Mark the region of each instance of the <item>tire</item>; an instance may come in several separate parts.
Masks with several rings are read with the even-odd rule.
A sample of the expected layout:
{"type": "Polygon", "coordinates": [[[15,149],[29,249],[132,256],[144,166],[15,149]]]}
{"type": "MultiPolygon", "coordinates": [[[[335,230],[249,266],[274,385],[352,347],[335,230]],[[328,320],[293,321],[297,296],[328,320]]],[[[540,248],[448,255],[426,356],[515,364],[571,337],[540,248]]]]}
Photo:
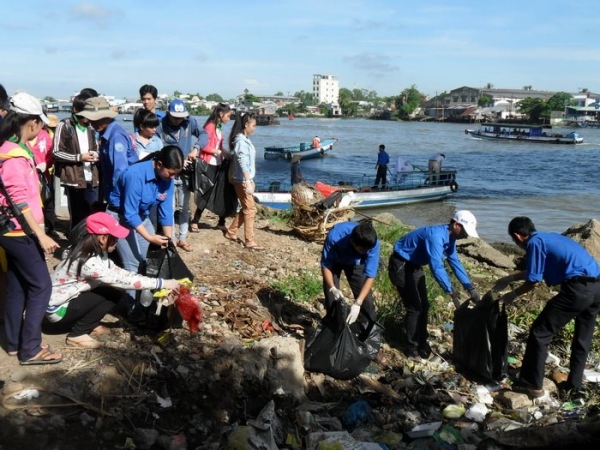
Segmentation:
{"type": "Polygon", "coordinates": [[[469,130],[467,129],[465,129],[465,134],[468,135],[469,134],[469,130]]]}
{"type": "Polygon", "coordinates": [[[291,152],[286,152],[285,157],[286,160],[291,161],[292,157],[291,152]]]}
{"type": "Polygon", "coordinates": [[[456,181],[452,181],[449,185],[452,192],[457,192],[458,190],[458,185],[456,181]]]}

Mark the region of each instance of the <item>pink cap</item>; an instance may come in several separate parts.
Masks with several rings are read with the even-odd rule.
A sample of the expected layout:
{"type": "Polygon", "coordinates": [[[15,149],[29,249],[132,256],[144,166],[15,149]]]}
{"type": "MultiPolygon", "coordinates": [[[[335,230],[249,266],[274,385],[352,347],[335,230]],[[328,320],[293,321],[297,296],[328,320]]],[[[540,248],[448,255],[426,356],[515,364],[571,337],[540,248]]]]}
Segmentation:
{"type": "Polygon", "coordinates": [[[104,212],[98,212],[87,217],[86,222],[86,228],[89,233],[101,235],[110,235],[119,238],[123,238],[127,237],[129,233],[128,229],[120,225],[118,221],[112,216],[104,212]]]}

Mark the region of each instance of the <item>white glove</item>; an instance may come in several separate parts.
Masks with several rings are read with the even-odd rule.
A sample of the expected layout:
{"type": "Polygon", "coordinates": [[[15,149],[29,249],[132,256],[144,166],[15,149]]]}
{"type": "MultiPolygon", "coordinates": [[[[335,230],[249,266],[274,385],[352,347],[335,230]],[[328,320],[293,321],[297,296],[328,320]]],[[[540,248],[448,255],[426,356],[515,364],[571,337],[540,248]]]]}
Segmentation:
{"type": "Polygon", "coordinates": [[[36,168],[39,172],[43,173],[45,172],[47,168],[47,165],[44,161],[36,166],[36,168]]]}
{"type": "Polygon", "coordinates": [[[330,290],[329,291],[332,296],[334,301],[340,301],[344,299],[343,293],[339,289],[334,286],[335,287],[330,288],[330,290]]]}
{"type": "Polygon", "coordinates": [[[165,279],[167,280],[163,280],[163,288],[169,289],[172,290],[179,289],[180,285],[179,281],[178,281],[175,279],[165,279]]]}
{"type": "Polygon", "coordinates": [[[346,322],[348,325],[352,324],[356,321],[358,317],[360,312],[361,306],[355,303],[351,306],[351,308],[347,318],[346,322]]]}

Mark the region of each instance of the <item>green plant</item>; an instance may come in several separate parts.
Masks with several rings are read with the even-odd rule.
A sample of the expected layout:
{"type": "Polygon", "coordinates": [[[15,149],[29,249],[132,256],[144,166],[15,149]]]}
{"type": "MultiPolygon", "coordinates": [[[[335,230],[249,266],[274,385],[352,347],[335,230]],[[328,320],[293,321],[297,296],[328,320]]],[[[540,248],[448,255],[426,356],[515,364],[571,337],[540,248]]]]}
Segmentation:
{"type": "Polygon", "coordinates": [[[317,296],[321,295],[323,291],[321,275],[315,271],[306,270],[301,272],[299,275],[289,276],[273,283],[272,287],[291,300],[295,302],[312,302],[317,296]]]}

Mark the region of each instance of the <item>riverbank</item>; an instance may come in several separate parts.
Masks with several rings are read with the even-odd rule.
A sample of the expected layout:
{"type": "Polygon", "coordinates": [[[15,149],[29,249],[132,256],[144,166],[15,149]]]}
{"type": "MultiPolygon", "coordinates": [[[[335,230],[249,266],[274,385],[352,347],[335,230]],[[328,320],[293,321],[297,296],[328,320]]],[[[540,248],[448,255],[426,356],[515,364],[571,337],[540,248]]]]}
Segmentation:
{"type": "MultiPolygon", "coordinates": [[[[256,239],[266,250],[253,252],[223,238],[215,217],[208,215],[199,233],[188,236],[195,252],[180,254],[196,276],[195,285],[204,315],[201,330],[192,336],[186,328],[158,334],[133,326],[117,316],[108,318],[106,325],[110,330],[104,350],[82,351],[64,347],[64,335],[46,336],[44,340],[63,354],[63,363],[53,366],[23,367],[4,353],[0,356],[0,378],[5,382],[0,418],[0,442],[3,446],[50,450],[136,448],[163,449],[226,448],[228,439],[249,433],[248,426],[273,399],[278,428],[270,428],[279,448],[294,448],[293,439],[303,448],[302,439],[312,431],[341,431],[348,428],[339,421],[345,411],[358,400],[366,400],[372,409],[370,424],[357,426],[356,439],[388,443],[390,448],[400,448],[412,441],[405,434],[412,426],[439,420],[457,432],[471,426],[475,447],[502,417],[507,417],[523,426],[562,421],[562,410],[542,410],[542,418],[529,421],[536,407],[526,396],[493,393],[495,402],[487,407],[493,412],[506,414],[484,422],[444,419],[441,412],[447,405],[456,403],[456,393],[467,408],[477,402],[475,385],[454,371],[451,362],[452,339],[446,321],[431,321],[432,344],[437,358],[429,361],[406,360],[393,338],[384,346],[388,365],[372,365],[360,378],[343,382],[302,370],[302,353],[306,333],[317,325],[323,314],[319,294],[310,301],[296,301],[273,287],[319,273],[320,245],[297,239],[283,221],[262,216],[257,222],[256,239]],[[36,389],[40,397],[15,401],[12,394],[36,389]],[[404,444],[391,442],[399,436],[404,444]]],[[[461,257],[482,294],[496,278],[511,271],[517,253],[512,245],[492,246],[468,239],[460,245],[461,257]]],[[[511,355],[517,362],[522,355],[524,335],[512,334],[511,355]]],[[[544,302],[552,291],[543,287],[529,301],[534,304],[544,302]]],[[[452,310],[445,298],[434,301],[449,318],[452,310]]],[[[594,231],[588,228],[578,233],[597,243],[594,231]]],[[[385,290],[375,290],[378,303],[384,301],[385,290]]],[[[521,317],[527,308],[509,312],[512,317],[521,317]]],[[[379,221],[392,222],[391,216],[378,216],[379,221]]],[[[551,348],[564,362],[564,352],[551,348]]],[[[432,439],[428,448],[438,448],[432,439]]],[[[387,277],[382,268],[379,277],[387,277]]]]}

